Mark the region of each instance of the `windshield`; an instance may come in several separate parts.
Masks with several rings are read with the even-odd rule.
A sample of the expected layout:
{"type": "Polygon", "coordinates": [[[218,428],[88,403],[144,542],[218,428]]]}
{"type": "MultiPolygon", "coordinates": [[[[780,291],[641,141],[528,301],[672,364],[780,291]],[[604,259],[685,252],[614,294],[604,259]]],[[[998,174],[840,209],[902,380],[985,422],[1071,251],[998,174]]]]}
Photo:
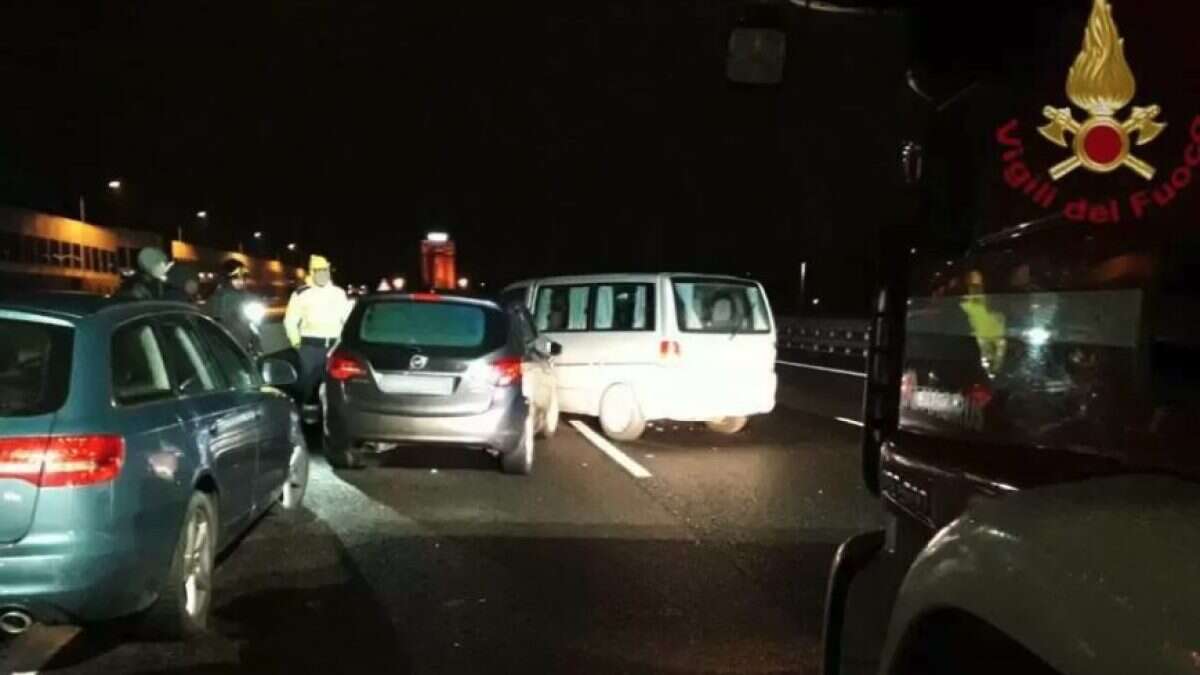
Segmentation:
{"type": "Polygon", "coordinates": [[[370,303],[363,312],[358,331],[358,337],[368,344],[461,349],[476,349],[489,345],[497,345],[497,338],[503,340],[499,325],[504,319],[500,312],[475,305],[450,302],[422,302],[396,301],[370,303]]]}
{"type": "Polygon", "coordinates": [[[33,416],[52,412],[61,407],[67,396],[71,364],[72,330],[65,327],[16,320],[0,319],[0,417],[33,416]]]}
{"type": "Polygon", "coordinates": [[[702,333],[766,333],[771,331],[771,323],[762,292],[757,284],[697,279],[673,279],[673,285],[678,325],[680,331],[702,333]]]}

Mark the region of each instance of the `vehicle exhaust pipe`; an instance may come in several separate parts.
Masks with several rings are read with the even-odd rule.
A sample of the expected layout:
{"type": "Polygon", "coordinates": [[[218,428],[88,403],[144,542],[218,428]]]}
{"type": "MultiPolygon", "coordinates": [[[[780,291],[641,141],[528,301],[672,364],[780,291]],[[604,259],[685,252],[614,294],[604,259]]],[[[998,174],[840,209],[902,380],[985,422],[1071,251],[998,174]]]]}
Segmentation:
{"type": "Polygon", "coordinates": [[[20,609],[9,609],[0,614],[0,631],[7,635],[14,636],[22,634],[31,628],[34,622],[32,617],[27,611],[20,609]]]}

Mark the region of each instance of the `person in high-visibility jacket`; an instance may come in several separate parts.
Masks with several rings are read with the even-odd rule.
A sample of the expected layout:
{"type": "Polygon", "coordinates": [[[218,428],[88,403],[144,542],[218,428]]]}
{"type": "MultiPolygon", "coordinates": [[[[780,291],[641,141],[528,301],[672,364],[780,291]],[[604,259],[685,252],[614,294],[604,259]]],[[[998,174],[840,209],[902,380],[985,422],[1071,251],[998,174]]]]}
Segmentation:
{"type": "Polygon", "coordinates": [[[313,399],[324,372],[328,352],[339,337],[353,305],[343,289],[333,284],[330,262],[320,255],[312,255],[309,264],[309,283],[298,288],[290,297],[284,317],[284,327],[290,343],[298,351],[300,374],[297,389],[298,403],[303,407],[313,399]]]}

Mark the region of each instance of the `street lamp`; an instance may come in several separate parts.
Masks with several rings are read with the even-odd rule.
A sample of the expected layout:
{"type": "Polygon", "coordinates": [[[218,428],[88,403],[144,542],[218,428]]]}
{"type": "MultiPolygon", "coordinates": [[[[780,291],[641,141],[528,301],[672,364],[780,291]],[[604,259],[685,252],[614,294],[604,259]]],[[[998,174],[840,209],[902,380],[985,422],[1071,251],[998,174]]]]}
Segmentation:
{"type": "Polygon", "coordinates": [[[200,210],[196,212],[196,217],[203,220],[203,219],[207,219],[209,213],[205,210],[200,210]]]}
{"type": "Polygon", "coordinates": [[[428,232],[425,240],[436,243],[444,243],[448,241],[450,236],[445,232],[428,232]]]}
{"type": "Polygon", "coordinates": [[[462,277],[458,279],[457,284],[458,288],[464,290],[468,288],[469,284],[469,279],[466,277],[462,277]]]}
{"type": "Polygon", "coordinates": [[[122,182],[118,179],[114,179],[107,182],[107,187],[112,190],[119,190],[122,186],[122,182]]]}
{"type": "Polygon", "coordinates": [[[297,244],[293,242],[294,243],[288,243],[287,246],[287,250],[291,252],[295,252],[297,249],[297,244]]]}
{"type": "Polygon", "coordinates": [[[263,237],[263,232],[261,231],[255,231],[253,234],[253,238],[257,240],[261,240],[263,237]]]}

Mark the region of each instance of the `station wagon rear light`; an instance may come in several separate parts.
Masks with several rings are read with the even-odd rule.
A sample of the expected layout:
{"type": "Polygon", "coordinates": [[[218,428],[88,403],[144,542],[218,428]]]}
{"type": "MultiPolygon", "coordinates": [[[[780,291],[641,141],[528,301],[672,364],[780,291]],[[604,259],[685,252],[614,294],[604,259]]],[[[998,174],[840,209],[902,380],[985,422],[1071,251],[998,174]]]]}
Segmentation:
{"type": "Polygon", "coordinates": [[[340,382],[352,379],[365,377],[368,373],[366,365],[359,358],[342,351],[336,351],[327,359],[327,373],[330,378],[340,382]]]}
{"type": "Polygon", "coordinates": [[[66,487],[94,485],[114,480],[120,473],[125,457],[125,443],[123,437],[116,435],[77,435],[67,436],[0,438],[0,478],[24,480],[39,487],[66,487]]]}
{"type": "Polygon", "coordinates": [[[515,357],[506,357],[491,363],[492,379],[496,386],[506,387],[514,384],[520,382],[522,374],[522,359],[515,357]]]}

